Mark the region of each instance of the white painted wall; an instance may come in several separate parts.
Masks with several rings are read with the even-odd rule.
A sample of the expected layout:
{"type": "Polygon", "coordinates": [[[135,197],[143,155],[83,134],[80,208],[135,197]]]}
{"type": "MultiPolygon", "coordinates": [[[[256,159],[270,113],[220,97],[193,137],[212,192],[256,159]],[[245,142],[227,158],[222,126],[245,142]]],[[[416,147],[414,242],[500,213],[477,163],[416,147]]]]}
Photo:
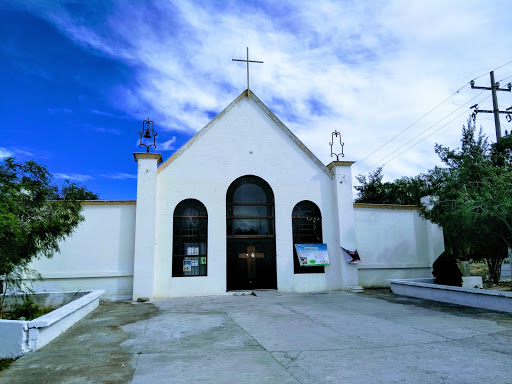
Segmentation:
{"type": "Polygon", "coordinates": [[[332,178],[300,148],[275,123],[252,99],[244,98],[227,113],[215,120],[209,129],[197,136],[193,144],[158,174],[157,208],[155,297],[225,294],[226,290],[226,193],[230,184],[239,177],[246,175],[255,175],[264,179],[271,187],[275,197],[277,276],[278,289],[282,291],[311,291],[327,289],[327,279],[332,282],[331,289],[341,286],[339,253],[336,244],[336,229],[332,178]],[[178,202],[188,198],[197,199],[205,205],[208,212],[208,277],[172,277],[172,250],[173,212],[178,202]],[[325,268],[326,274],[315,274],[293,275],[293,257],[291,216],[294,205],[303,200],[311,200],[318,205],[322,213],[324,243],[327,243],[331,265],[325,268]]]}
{"type": "Polygon", "coordinates": [[[156,201],[157,185],[157,165],[162,159],[160,154],[150,153],[133,153],[138,164],[137,183],[137,198],[135,228],[134,263],[133,296],[134,301],[140,298],[150,299],[154,296],[155,250],[156,201]]]}
{"type": "MultiPolygon", "coordinates": [[[[353,206],[352,187],[351,166],[354,162],[341,162],[337,161],[329,164],[329,168],[331,168],[334,174],[333,183],[335,207],[337,218],[337,230],[339,234],[338,241],[336,245],[337,250],[341,253],[341,247],[351,250],[356,249],[356,243],[353,206]]],[[[348,264],[340,253],[341,265],[342,265],[338,273],[340,273],[343,289],[355,289],[359,288],[357,265],[352,264],[348,264]]]]}
{"type": "Polygon", "coordinates": [[[121,300],[131,299],[132,295],[133,264],[135,225],[135,205],[128,202],[119,203],[105,202],[85,203],[83,213],[85,220],[76,229],[72,236],[60,243],[61,252],[50,259],[43,258],[32,263],[32,268],[42,274],[44,281],[35,283],[34,287],[39,291],[67,291],[105,289],[104,299],[121,300]]]}
{"type": "Polygon", "coordinates": [[[386,206],[363,204],[354,204],[354,212],[357,247],[361,260],[359,266],[359,282],[363,287],[384,286],[390,286],[386,279],[397,278],[408,278],[431,277],[431,269],[432,263],[444,250],[444,242],[442,230],[438,226],[422,219],[419,215],[419,210],[412,207],[402,206],[386,206]]]}

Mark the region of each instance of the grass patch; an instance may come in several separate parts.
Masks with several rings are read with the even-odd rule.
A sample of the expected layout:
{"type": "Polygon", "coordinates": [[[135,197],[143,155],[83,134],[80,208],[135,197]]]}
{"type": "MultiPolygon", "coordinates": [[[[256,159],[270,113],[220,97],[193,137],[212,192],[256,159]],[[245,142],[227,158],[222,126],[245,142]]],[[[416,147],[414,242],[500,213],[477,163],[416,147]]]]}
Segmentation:
{"type": "Polygon", "coordinates": [[[16,359],[12,358],[0,358],[0,371],[7,369],[16,359]]]}
{"type": "Polygon", "coordinates": [[[470,261],[470,267],[471,275],[474,276],[481,276],[485,279],[489,274],[489,270],[486,261],[480,261],[474,262],[476,261],[470,261]]]}
{"type": "Polygon", "coordinates": [[[40,307],[36,305],[33,301],[29,300],[25,300],[20,304],[16,304],[13,309],[9,312],[5,312],[3,318],[7,320],[25,320],[29,321],[44,315],[54,310],[54,308],[48,307],[40,307]]]}

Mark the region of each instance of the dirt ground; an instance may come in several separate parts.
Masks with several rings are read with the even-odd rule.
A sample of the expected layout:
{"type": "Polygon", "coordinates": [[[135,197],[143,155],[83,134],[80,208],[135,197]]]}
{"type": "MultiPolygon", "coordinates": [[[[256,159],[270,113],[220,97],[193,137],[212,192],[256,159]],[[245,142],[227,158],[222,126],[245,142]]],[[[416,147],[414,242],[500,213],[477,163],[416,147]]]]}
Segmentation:
{"type": "Polygon", "coordinates": [[[482,276],[483,282],[483,289],[490,289],[504,291],[512,291],[512,280],[503,280],[498,284],[494,284],[489,276],[489,272],[488,267],[485,261],[481,261],[477,262],[470,262],[470,270],[472,276],[482,276]]]}

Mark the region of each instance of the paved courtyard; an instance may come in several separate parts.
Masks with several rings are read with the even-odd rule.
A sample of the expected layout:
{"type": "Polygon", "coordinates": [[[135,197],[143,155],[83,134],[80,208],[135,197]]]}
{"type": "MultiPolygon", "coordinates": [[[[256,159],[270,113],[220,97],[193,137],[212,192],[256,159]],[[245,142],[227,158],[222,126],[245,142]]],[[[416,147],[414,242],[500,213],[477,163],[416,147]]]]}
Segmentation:
{"type": "Polygon", "coordinates": [[[356,295],[342,292],[307,294],[283,294],[273,291],[257,291],[255,295],[211,297],[162,300],[154,303],[105,303],[49,345],[16,361],[8,370],[0,373],[0,384],[61,383],[364,383],[484,383],[489,384],[512,383],[512,315],[394,296],[383,289],[356,295]]]}

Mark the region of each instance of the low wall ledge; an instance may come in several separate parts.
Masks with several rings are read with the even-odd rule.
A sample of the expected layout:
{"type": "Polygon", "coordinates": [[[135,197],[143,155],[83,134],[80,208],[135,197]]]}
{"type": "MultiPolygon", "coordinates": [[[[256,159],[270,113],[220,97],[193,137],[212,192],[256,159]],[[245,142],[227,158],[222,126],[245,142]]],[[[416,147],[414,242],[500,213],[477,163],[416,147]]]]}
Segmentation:
{"type": "Polygon", "coordinates": [[[28,322],[28,328],[38,328],[47,327],[52,324],[58,321],[101,296],[106,291],[102,290],[93,290],[84,296],[65,305],[49,313],[34,320],[28,322]]]}
{"type": "Polygon", "coordinates": [[[512,298],[512,292],[500,291],[486,289],[474,288],[465,288],[453,286],[444,285],[421,282],[420,279],[387,279],[392,284],[398,284],[439,290],[452,291],[475,294],[482,295],[501,297],[512,298]]]}
{"type": "Polygon", "coordinates": [[[407,205],[385,204],[379,204],[359,203],[353,203],[353,207],[356,208],[364,208],[385,209],[407,210],[413,210],[418,211],[423,209],[423,207],[412,205],[407,205]]]}

